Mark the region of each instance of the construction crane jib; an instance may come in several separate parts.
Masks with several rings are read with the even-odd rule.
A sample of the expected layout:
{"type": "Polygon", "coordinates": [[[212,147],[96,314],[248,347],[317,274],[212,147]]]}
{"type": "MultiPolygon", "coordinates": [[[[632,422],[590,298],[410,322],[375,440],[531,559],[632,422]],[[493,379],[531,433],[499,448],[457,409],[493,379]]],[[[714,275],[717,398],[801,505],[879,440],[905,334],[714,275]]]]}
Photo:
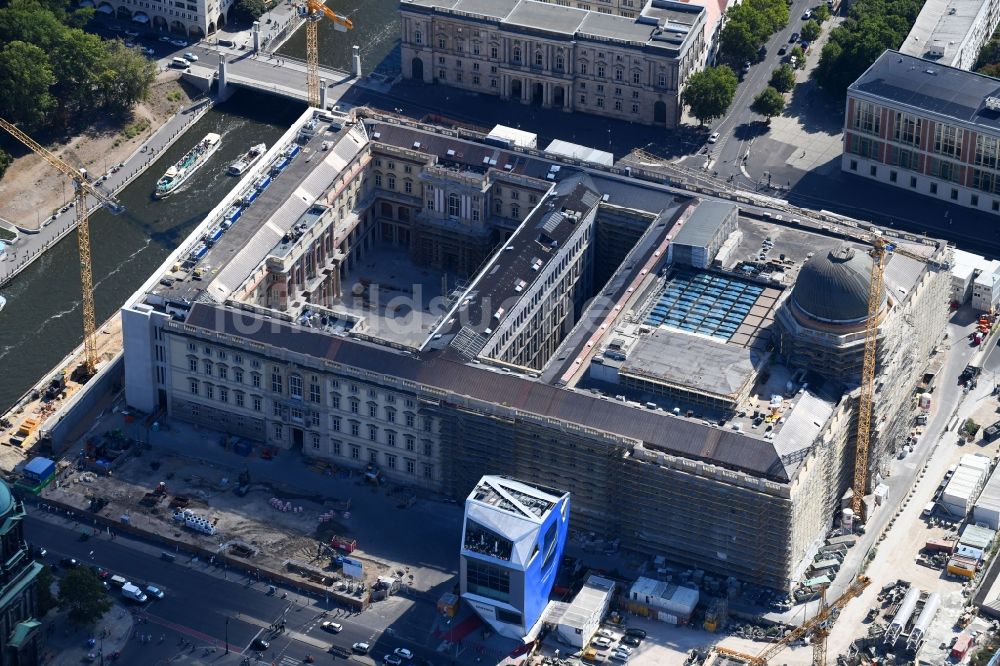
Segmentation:
{"type": "Polygon", "coordinates": [[[869,475],[869,459],[877,358],[878,316],[881,303],[886,256],[895,249],[894,245],[888,242],[879,234],[872,239],[872,247],[869,253],[872,258],[871,276],[869,286],[865,341],[859,401],[852,503],[852,510],[857,520],[864,521],[866,517],[864,501],[869,475]]]}
{"type": "Polygon", "coordinates": [[[318,51],[318,35],[317,22],[325,17],[334,23],[335,30],[342,32],[353,29],[353,24],[350,19],[334,12],[318,0],[306,0],[307,22],[306,36],[307,56],[307,86],[308,102],[311,107],[318,107],[320,103],[319,68],[318,51]]]}
{"type": "Polygon", "coordinates": [[[826,640],[833,621],[832,615],[843,608],[850,601],[861,594],[870,585],[870,579],[861,574],[852,582],[841,596],[831,604],[822,603],[816,615],[788,633],[784,638],[770,645],[757,655],[751,655],[722,647],[714,648],[715,652],[743,661],[750,666],[768,666],[770,660],[789,645],[803,638],[812,631],[813,657],[813,666],[825,666],[826,640]]]}
{"type": "Polygon", "coordinates": [[[116,214],[123,210],[122,206],[113,198],[90,183],[86,173],[67,164],[8,121],[0,118],[0,128],[5,130],[55,168],[73,181],[75,189],[75,208],[80,266],[83,320],[84,368],[86,375],[92,375],[96,369],[97,361],[96,327],[94,303],[91,252],[88,215],[88,196],[95,198],[100,204],[116,214]]]}

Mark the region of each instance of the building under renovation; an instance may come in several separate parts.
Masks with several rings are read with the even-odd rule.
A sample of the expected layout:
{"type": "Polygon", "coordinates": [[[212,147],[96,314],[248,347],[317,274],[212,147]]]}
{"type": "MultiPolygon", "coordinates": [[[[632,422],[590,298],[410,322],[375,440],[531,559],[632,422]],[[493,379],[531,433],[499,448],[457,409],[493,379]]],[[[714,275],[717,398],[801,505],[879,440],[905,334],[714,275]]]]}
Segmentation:
{"type": "MultiPolygon", "coordinates": [[[[123,308],[127,400],[132,408],[182,419],[348,468],[378,470],[392,481],[466,498],[484,475],[502,475],[573,493],[572,531],[679,564],[785,589],[799,576],[837,512],[852,477],[856,401],[870,265],[866,229],[752,216],[731,203],[707,200],[563,157],[487,143],[483,137],[367,115],[330,121],[308,110],[123,308]]],[[[912,390],[943,335],[951,282],[949,246],[926,239],[896,238],[909,254],[889,257],[879,312],[879,371],[871,475],[876,480],[895,449],[903,444],[914,410],[912,390]]]]}

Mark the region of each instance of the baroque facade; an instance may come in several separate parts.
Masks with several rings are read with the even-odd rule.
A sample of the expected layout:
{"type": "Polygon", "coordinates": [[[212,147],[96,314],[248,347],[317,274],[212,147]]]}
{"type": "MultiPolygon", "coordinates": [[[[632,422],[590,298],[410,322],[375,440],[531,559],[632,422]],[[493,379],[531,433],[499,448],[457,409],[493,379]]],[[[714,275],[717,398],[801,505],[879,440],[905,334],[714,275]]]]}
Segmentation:
{"type": "Polygon", "coordinates": [[[576,7],[525,0],[502,0],[486,3],[476,0],[413,0],[401,3],[403,73],[405,78],[460,88],[536,106],[600,115],[643,124],[676,127],[681,117],[680,95],[686,80],[705,60],[705,9],[673,0],[650,0],[634,18],[608,13],[579,8],[590,4],[578,2],[576,7]]]}

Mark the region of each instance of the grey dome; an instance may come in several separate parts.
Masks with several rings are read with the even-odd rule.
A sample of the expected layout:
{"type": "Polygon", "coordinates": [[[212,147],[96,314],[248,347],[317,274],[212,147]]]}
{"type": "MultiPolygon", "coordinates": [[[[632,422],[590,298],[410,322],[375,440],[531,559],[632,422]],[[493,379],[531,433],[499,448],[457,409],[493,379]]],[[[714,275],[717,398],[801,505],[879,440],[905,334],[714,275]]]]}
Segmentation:
{"type": "MultiPolygon", "coordinates": [[[[796,307],[805,315],[815,320],[836,324],[849,324],[863,322],[867,319],[870,278],[872,259],[865,253],[845,245],[834,249],[825,254],[817,254],[804,263],[792,291],[791,298],[796,307]]],[[[880,300],[880,310],[886,301],[884,284],[880,300]]]]}

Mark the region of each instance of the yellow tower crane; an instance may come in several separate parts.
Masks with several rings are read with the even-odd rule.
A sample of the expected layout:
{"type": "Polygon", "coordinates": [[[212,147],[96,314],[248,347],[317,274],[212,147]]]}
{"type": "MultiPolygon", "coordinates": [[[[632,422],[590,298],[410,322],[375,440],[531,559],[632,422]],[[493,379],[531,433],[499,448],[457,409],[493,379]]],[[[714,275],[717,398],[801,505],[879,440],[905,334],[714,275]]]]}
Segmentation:
{"type": "Polygon", "coordinates": [[[714,652],[746,662],[750,666],[767,666],[770,660],[790,644],[812,632],[813,658],[813,666],[826,666],[826,640],[833,621],[832,614],[841,609],[851,600],[860,595],[870,583],[870,579],[863,575],[859,575],[839,598],[830,605],[825,605],[825,589],[820,608],[815,616],[790,632],[784,638],[770,645],[757,655],[752,655],[721,647],[715,647],[714,652]]]}
{"type": "Polygon", "coordinates": [[[73,181],[75,189],[75,208],[81,279],[84,340],[84,353],[83,370],[88,377],[96,370],[97,358],[96,329],[87,200],[88,195],[93,197],[115,214],[123,209],[115,199],[91,184],[84,172],[67,164],[8,121],[0,118],[0,127],[5,130],[73,181]]]}
{"type": "Polygon", "coordinates": [[[353,22],[346,17],[335,13],[318,0],[306,0],[307,22],[306,38],[307,56],[307,82],[308,102],[311,107],[318,107],[320,103],[319,74],[318,45],[318,23],[321,17],[326,17],[334,23],[335,30],[342,32],[353,29],[353,22]]]}

